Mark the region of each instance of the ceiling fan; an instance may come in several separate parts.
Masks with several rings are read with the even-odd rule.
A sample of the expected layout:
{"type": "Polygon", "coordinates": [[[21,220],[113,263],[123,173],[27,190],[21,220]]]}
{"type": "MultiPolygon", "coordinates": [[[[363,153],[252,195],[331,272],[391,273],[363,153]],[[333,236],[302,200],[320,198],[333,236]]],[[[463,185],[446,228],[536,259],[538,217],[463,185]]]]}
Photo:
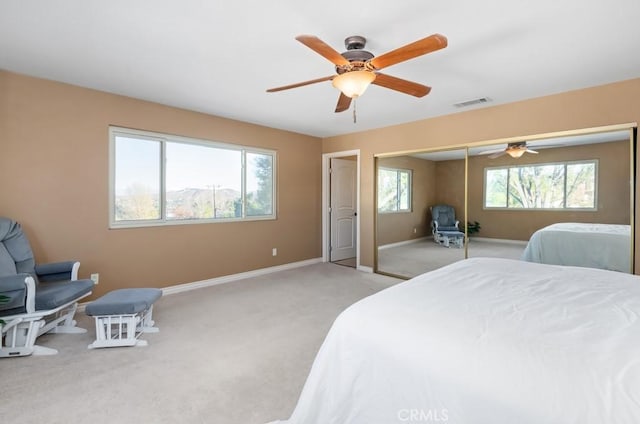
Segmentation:
{"type": "Polygon", "coordinates": [[[310,35],[300,35],[295,39],[335,64],[336,75],[334,75],[270,89],[266,92],[275,92],[326,81],[332,81],[332,85],[341,91],[335,112],[342,112],[349,109],[352,100],[362,95],[369,85],[373,84],[417,97],[422,97],[430,92],[431,87],[384,74],[378,71],[384,68],[447,47],[447,39],[443,35],[435,34],[375,57],[372,53],[364,50],[366,39],[361,36],[350,36],[345,39],[346,52],[339,53],[317,37],[310,35]]]}
{"type": "Polygon", "coordinates": [[[493,159],[501,156],[507,154],[514,158],[519,158],[525,153],[539,154],[534,150],[528,148],[526,141],[521,141],[517,142],[508,143],[507,147],[504,149],[481,152],[480,155],[489,155],[488,158],[493,159]]]}

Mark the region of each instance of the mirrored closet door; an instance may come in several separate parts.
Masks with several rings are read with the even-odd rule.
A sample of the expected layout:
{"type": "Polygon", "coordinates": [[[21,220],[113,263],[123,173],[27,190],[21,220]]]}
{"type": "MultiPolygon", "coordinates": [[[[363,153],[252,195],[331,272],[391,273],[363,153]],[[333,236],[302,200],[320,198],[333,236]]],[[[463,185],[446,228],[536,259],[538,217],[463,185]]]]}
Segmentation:
{"type": "Polygon", "coordinates": [[[421,152],[376,158],[377,202],[376,225],[377,272],[406,278],[410,278],[465,258],[465,197],[466,149],[421,152]]]}
{"type": "MultiPolygon", "coordinates": [[[[375,272],[409,278],[468,257],[497,257],[553,264],[590,267],[634,273],[634,218],[636,130],[633,124],[606,127],[476,144],[466,149],[429,151],[398,155],[380,155],[376,157],[377,194],[375,272]],[[438,231],[434,222],[444,209],[444,215],[455,215],[459,227],[438,231]]],[[[446,220],[439,228],[450,226],[452,219],[446,220]]]]}
{"type": "Polygon", "coordinates": [[[468,257],[493,256],[555,264],[594,267],[632,273],[632,258],[633,190],[635,175],[633,160],[634,139],[632,129],[610,131],[579,133],[561,137],[539,138],[470,148],[468,162],[468,207],[469,219],[480,223],[480,231],[469,236],[468,257]]]}

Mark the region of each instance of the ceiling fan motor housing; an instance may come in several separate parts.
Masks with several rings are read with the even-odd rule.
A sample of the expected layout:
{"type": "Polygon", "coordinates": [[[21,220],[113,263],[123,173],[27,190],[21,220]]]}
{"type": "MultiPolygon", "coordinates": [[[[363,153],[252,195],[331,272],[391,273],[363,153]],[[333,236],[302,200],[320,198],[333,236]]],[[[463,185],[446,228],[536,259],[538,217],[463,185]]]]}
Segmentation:
{"type": "Polygon", "coordinates": [[[345,46],[348,50],[340,54],[351,63],[349,66],[336,66],[336,70],[338,74],[343,74],[343,73],[355,70],[361,70],[365,69],[365,64],[369,59],[375,58],[373,54],[365,50],[363,50],[366,44],[366,38],[361,36],[350,36],[345,39],[345,46]]]}
{"type": "Polygon", "coordinates": [[[348,50],[359,50],[364,49],[364,48],[366,44],[366,38],[362,36],[359,36],[355,35],[357,36],[352,36],[345,38],[344,42],[347,49],[348,50]]]}

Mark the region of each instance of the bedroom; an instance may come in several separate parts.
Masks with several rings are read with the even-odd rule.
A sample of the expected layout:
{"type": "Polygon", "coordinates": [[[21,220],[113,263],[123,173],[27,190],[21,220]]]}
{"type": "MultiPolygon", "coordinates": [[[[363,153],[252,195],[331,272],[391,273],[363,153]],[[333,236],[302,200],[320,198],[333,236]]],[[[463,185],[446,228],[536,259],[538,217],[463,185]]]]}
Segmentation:
{"type": "MultiPolygon", "coordinates": [[[[14,53],[13,42],[29,54],[17,55],[23,61],[43,59],[33,74],[48,74],[42,78],[30,75],[22,61],[15,70],[0,62],[0,135],[2,147],[0,189],[2,200],[0,214],[22,221],[38,258],[43,262],[76,257],[82,261],[81,275],[101,274],[96,296],[120,287],[169,287],[283,265],[318,261],[323,256],[322,197],[322,155],[360,149],[360,215],[359,254],[362,270],[374,267],[374,158],[375,154],[451,146],[514,137],[637,122],[640,116],[640,82],[634,54],[626,54],[630,69],[621,66],[613,79],[596,75],[598,83],[581,86],[579,82],[549,88],[547,92],[467,110],[450,109],[448,113],[427,118],[410,115],[424,113],[430,97],[418,101],[398,95],[398,101],[406,103],[408,121],[374,127],[382,114],[367,106],[365,95],[358,103],[358,124],[354,125],[350,116],[333,117],[336,91],[330,86],[315,87],[278,97],[266,97],[265,88],[327,73],[331,66],[296,44],[293,36],[313,31],[338,48],[344,37],[352,33],[353,20],[322,8],[312,9],[315,18],[290,1],[292,27],[285,29],[269,26],[258,33],[258,38],[278,37],[270,49],[301,63],[277,78],[282,69],[268,61],[272,78],[249,82],[263,96],[256,102],[273,114],[303,121],[303,114],[311,113],[313,126],[330,126],[326,123],[338,119],[344,130],[332,135],[306,135],[296,128],[287,131],[240,120],[235,116],[190,111],[185,105],[169,106],[171,98],[179,95],[176,82],[149,78],[149,92],[136,98],[109,86],[107,74],[101,91],[82,87],[86,75],[81,74],[75,84],[61,83],[66,71],[49,64],[46,52],[76,56],[90,53],[93,40],[73,45],[74,33],[60,35],[37,9],[37,1],[27,7],[18,26],[9,13],[0,13],[3,24],[2,51],[14,53]],[[214,225],[187,225],[109,230],[108,125],[221,141],[278,150],[278,220],[214,225]],[[19,44],[20,25],[34,30],[40,40],[51,42],[42,48],[19,44]],[[162,94],[153,102],[144,99],[156,92],[162,94]],[[339,18],[339,27],[322,27],[339,18]],[[70,47],[56,45],[58,36],[70,47]],[[305,100],[317,97],[316,107],[305,100]],[[36,23],[25,16],[37,16],[36,23]]],[[[377,40],[379,52],[440,30],[437,20],[446,18],[443,11],[428,19],[428,6],[422,6],[423,16],[395,32],[397,42],[381,43],[391,30],[383,28],[373,34],[372,23],[356,29],[377,40]]],[[[464,73],[469,52],[500,35],[500,30],[482,35],[482,25],[472,32],[473,12],[462,17],[467,26],[458,33],[469,32],[455,68],[438,72],[464,73]]],[[[137,39],[125,30],[137,14],[106,9],[107,24],[131,37],[151,51],[157,40],[137,39]]],[[[437,52],[413,69],[397,73],[433,85],[433,95],[454,89],[450,86],[437,85],[424,68],[438,65],[437,52]]],[[[72,16],[74,8],[88,20],[92,12],[68,1],[65,7],[48,11],[57,18],[72,16]]],[[[235,11],[247,27],[260,28],[260,17],[235,11]]],[[[402,21],[402,14],[385,9],[389,17],[362,17],[364,21],[402,21]]],[[[241,85],[241,99],[233,103],[234,111],[250,106],[249,95],[241,85]]],[[[477,96],[493,95],[465,85],[468,92],[449,103],[477,96]]],[[[241,58],[233,50],[219,61],[226,66],[241,58]]],[[[458,17],[450,17],[450,43],[449,50],[455,47],[453,32],[458,17]]],[[[165,63],[167,57],[145,57],[147,66],[165,63]]],[[[116,53],[96,63],[99,68],[119,59],[116,53]]],[[[223,65],[204,72],[229,77],[223,65]]],[[[357,13],[356,7],[335,3],[334,7],[357,13]]],[[[611,11],[611,4],[597,4],[596,12],[611,11]]],[[[190,96],[204,92],[201,87],[189,86],[190,96]]],[[[118,52],[106,42],[99,45],[109,52],[118,52]]],[[[123,71],[133,79],[136,71],[125,66],[123,71]]],[[[226,32],[211,35],[216,40],[225,40],[226,32]]],[[[535,15],[540,19],[546,15],[543,8],[535,15]]],[[[520,35],[512,26],[500,27],[520,35]]],[[[528,16],[517,15],[527,23],[528,16]]]]}

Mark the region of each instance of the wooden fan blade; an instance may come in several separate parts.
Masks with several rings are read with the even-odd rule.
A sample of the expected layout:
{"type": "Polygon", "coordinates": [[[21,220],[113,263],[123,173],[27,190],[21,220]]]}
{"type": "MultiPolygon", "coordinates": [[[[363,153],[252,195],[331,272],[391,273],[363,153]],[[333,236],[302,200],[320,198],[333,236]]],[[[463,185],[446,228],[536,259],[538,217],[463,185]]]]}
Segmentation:
{"type": "Polygon", "coordinates": [[[380,73],[376,73],[376,79],[371,83],[377,85],[397,91],[417,97],[422,97],[426,95],[431,91],[431,87],[426,86],[413,82],[388,75],[380,73]]]}
{"type": "Polygon", "coordinates": [[[336,76],[334,75],[326,77],[325,77],[293,84],[279,87],[273,88],[266,90],[267,92],[271,93],[299,87],[316,83],[332,80],[336,76]]]}
{"type": "Polygon", "coordinates": [[[478,155],[486,155],[498,153],[503,152],[506,150],[503,148],[501,149],[495,149],[483,151],[478,153],[478,155]]]}
{"type": "Polygon", "coordinates": [[[342,66],[349,65],[350,62],[346,59],[338,52],[317,37],[310,35],[301,35],[296,37],[296,40],[313,50],[327,59],[336,65],[342,66]]]}
{"type": "Polygon", "coordinates": [[[353,99],[341,93],[340,94],[337,105],[335,111],[337,113],[345,111],[349,109],[352,100],[353,99]]]}
{"type": "Polygon", "coordinates": [[[507,153],[504,150],[490,155],[487,157],[490,159],[494,159],[503,155],[507,153]]]}
{"type": "Polygon", "coordinates": [[[445,36],[438,34],[434,34],[430,36],[386,53],[371,59],[369,63],[377,70],[423,55],[447,47],[447,39],[445,36]]]}

